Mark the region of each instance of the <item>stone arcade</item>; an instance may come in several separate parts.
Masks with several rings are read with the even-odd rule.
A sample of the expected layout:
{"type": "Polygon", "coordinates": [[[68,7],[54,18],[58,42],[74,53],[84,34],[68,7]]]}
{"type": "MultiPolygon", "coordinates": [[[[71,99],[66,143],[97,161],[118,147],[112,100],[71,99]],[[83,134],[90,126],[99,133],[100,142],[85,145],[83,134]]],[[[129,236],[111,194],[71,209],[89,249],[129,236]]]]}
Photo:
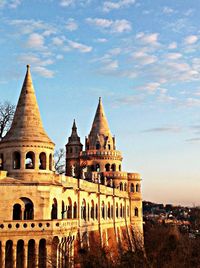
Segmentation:
{"type": "Polygon", "coordinates": [[[141,182],[140,175],[136,173],[127,173],[122,170],[122,153],[116,149],[115,140],[110,131],[102,103],[100,98],[90,133],[86,139],[84,151],[79,138],[75,121],[72,128],[72,133],[66,145],[66,176],[55,174],[53,162],[54,144],[46,133],[43,127],[30,73],[30,67],[27,65],[27,71],[15,113],[12,125],[9,131],[0,143],[0,255],[1,267],[67,267],[74,267],[74,259],[77,253],[77,248],[86,246],[90,249],[99,243],[113,249],[118,247],[118,243],[125,245],[133,230],[141,242],[143,239],[142,214],[141,182]]]}

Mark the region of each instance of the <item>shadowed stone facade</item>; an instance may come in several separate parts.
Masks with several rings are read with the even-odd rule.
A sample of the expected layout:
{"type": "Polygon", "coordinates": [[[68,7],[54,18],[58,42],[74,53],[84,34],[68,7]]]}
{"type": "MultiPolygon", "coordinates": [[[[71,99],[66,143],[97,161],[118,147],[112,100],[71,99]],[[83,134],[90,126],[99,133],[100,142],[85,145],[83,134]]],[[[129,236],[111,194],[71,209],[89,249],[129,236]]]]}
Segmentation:
{"type": "Polygon", "coordinates": [[[71,134],[66,145],[66,175],[59,175],[55,173],[53,160],[54,144],[47,135],[43,127],[33,86],[29,66],[27,66],[27,71],[19,99],[11,128],[0,144],[0,257],[1,267],[74,267],[74,257],[77,253],[77,248],[86,246],[92,249],[96,245],[106,246],[117,251],[119,243],[125,247],[130,240],[133,231],[142,244],[143,238],[142,215],[141,180],[140,175],[136,173],[130,173],[122,171],[122,153],[116,150],[115,139],[112,135],[106,118],[101,98],[100,98],[91,130],[85,141],[85,146],[84,150],[77,132],[77,128],[74,120],[71,134]]]}

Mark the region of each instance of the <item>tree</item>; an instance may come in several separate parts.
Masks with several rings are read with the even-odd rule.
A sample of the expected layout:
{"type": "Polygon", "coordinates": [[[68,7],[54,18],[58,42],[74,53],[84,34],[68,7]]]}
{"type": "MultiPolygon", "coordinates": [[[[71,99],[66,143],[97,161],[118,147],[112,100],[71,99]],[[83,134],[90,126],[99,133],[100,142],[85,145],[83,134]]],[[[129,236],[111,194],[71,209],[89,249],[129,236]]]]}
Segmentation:
{"type": "Polygon", "coordinates": [[[55,171],[59,174],[64,174],[65,172],[65,150],[61,148],[57,150],[56,150],[54,155],[55,167],[55,171]]]}
{"type": "Polygon", "coordinates": [[[14,115],[15,111],[15,105],[12,104],[7,101],[3,102],[5,103],[0,103],[0,140],[4,137],[10,128],[14,115]]]}

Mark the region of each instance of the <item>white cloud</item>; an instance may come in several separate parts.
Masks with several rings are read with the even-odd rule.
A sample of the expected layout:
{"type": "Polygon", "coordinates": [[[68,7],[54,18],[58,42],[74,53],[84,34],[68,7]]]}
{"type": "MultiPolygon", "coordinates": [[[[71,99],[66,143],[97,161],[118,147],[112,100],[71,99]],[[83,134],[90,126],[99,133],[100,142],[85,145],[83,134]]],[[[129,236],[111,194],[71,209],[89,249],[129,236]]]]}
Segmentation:
{"type": "Polygon", "coordinates": [[[163,13],[167,14],[171,14],[175,12],[174,11],[172,8],[165,6],[163,9],[163,13]]]}
{"type": "Polygon", "coordinates": [[[154,92],[160,87],[160,83],[156,82],[151,82],[149,83],[144,86],[144,90],[148,91],[149,93],[153,93],[154,92]]]}
{"type": "Polygon", "coordinates": [[[135,0],[122,0],[115,2],[109,1],[105,1],[103,4],[103,11],[108,12],[115,9],[121,9],[119,8],[129,7],[129,6],[134,4],[135,2],[135,0]]]}
{"type": "Polygon", "coordinates": [[[87,53],[92,51],[92,47],[90,46],[85,45],[80,43],[69,40],[68,41],[69,47],[73,49],[77,50],[82,53],[87,53]]]}
{"type": "Polygon", "coordinates": [[[39,66],[37,66],[33,68],[33,72],[34,71],[44,77],[48,78],[52,78],[54,75],[54,71],[50,70],[45,67],[39,66]]]}
{"type": "Polygon", "coordinates": [[[34,49],[41,50],[39,49],[44,49],[44,38],[41,34],[35,33],[31,33],[29,37],[27,43],[26,42],[27,47],[34,49]]]}
{"type": "Polygon", "coordinates": [[[127,32],[131,31],[132,27],[130,22],[124,19],[118,20],[113,20],[98,18],[88,18],[87,17],[86,22],[97,27],[101,29],[107,30],[114,33],[118,33],[127,32]]]}
{"type": "Polygon", "coordinates": [[[166,58],[169,60],[175,60],[180,59],[183,55],[180,53],[168,53],[167,55],[166,53],[166,58]]]}
{"type": "Polygon", "coordinates": [[[175,42],[173,42],[169,44],[168,49],[176,49],[177,47],[177,43],[175,42]]]}
{"type": "Polygon", "coordinates": [[[61,6],[66,7],[73,5],[75,2],[75,0],[61,0],[60,3],[61,6]]]}
{"type": "Polygon", "coordinates": [[[159,34],[157,33],[146,34],[142,32],[141,32],[136,35],[136,39],[138,39],[144,43],[149,44],[158,44],[158,38],[159,34]]]}
{"type": "Polygon", "coordinates": [[[74,19],[73,18],[69,18],[65,26],[66,29],[70,31],[74,31],[78,29],[78,25],[74,19]]]}
{"type": "Polygon", "coordinates": [[[157,61],[157,57],[154,55],[150,55],[143,51],[144,50],[140,50],[132,54],[132,56],[136,61],[137,59],[137,62],[143,65],[146,65],[154,63],[157,61]]]}
{"type": "Polygon", "coordinates": [[[95,41],[98,43],[106,43],[108,40],[105,38],[97,38],[95,41]]]}
{"type": "Polygon", "coordinates": [[[6,7],[14,9],[18,7],[20,4],[21,6],[22,0],[6,0],[8,1],[4,0],[0,0],[0,8],[6,7]]]}
{"type": "Polygon", "coordinates": [[[52,40],[52,43],[57,46],[59,46],[63,45],[64,41],[63,39],[58,37],[54,37],[52,40]]]}
{"type": "Polygon", "coordinates": [[[197,42],[199,38],[198,37],[197,35],[189,35],[191,36],[187,36],[184,40],[185,44],[187,45],[191,45],[197,42]]]}

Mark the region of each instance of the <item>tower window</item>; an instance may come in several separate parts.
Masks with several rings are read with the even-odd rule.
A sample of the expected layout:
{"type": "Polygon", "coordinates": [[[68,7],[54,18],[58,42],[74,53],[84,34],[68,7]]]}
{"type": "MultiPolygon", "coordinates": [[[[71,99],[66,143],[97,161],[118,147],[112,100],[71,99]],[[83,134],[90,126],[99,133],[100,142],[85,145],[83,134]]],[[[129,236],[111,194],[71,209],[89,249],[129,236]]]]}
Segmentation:
{"type": "Polygon", "coordinates": [[[108,150],[111,150],[111,146],[112,145],[108,144],[108,150]]]}
{"type": "Polygon", "coordinates": [[[52,170],[52,154],[50,154],[49,157],[49,170],[52,170]]]}
{"type": "Polygon", "coordinates": [[[41,154],[40,152],[39,158],[40,162],[39,169],[44,170],[46,169],[46,155],[43,151],[41,154]]]}
{"type": "Polygon", "coordinates": [[[0,170],[3,170],[3,154],[0,154],[0,170]]]}
{"type": "Polygon", "coordinates": [[[121,165],[119,165],[119,171],[121,171],[121,165]]]}
{"type": "Polygon", "coordinates": [[[106,171],[110,171],[110,164],[109,163],[105,165],[105,169],[106,171]]]}
{"type": "Polygon", "coordinates": [[[29,152],[26,154],[26,158],[25,163],[26,169],[34,169],[35,165],[35,154],[33,152],[29,152]]]}
{"type": "Polygon", "coordinates": [[[96,145],[96,150],[99,150],[100,149],[100,145],[99,141],[96,145]]]}
{"type": "Polygon", "coordinates": [[[139,215],[138,208],[135,208],[134,210],[134,214],[137,218],[139,215]]]}
{"type": "Polygon", "coordinates": [[[140,192],[140,189],[139,184],[136,184],[136,192],[140,192]]]}
{"type": "Polygon", "coordinates": [[[130,192],[134,192],[134,185],[135,184],[131,183],[130,188],[130,192]]]}
{"type": "Polygon", "coordinates": [[[13,169],[20,169],[21,165],[21,156],[19,152],[14,152],[13,155],[13,169]]]}
{"type": "Polygon", "coordinates": [[[13,220],[21,220],[22,218],[22,214],[21,205],[19,204],[15,204],[13,207],[13,220]]]}
{"type": "Polygon", "coordinates": [[[112,171],[116,171],[116,165],[114,164],[112,164],[111,169],[112,171]]]}
{"type": "Polygon", "coordinates": [[[98,163],[96,166],[96,171],[99,172],[100,172],[100,165],[98,163]]]}

